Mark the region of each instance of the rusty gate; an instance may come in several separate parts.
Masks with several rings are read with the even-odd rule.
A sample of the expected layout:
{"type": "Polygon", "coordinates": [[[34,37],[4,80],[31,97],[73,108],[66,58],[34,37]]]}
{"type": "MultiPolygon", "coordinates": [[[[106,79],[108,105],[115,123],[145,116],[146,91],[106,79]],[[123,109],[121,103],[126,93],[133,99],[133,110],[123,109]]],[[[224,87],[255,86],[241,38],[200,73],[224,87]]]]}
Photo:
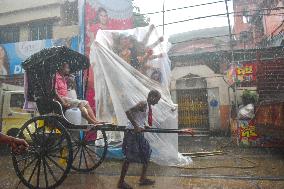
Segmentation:
{"type": "Polygon", "coordinates": [[[205,89],[187,89],[185,90],[179,90],[177,91],[178,111],[178,119],[179,127],[182,128],[187,128],[189,127],[199,129],[209,129],[209,116],[208,109],[207,90],[205,89]]]}

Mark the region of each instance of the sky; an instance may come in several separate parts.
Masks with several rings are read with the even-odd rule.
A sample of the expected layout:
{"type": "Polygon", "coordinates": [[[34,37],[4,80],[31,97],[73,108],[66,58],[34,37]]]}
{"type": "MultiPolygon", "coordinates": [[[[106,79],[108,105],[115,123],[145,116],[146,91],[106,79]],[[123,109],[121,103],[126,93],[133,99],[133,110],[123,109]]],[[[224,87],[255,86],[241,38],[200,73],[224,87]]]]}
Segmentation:
{"type": "MultiPolygon", "coordinates": [[[[197,7],[187,8],[180,10],[165,12],[165,24],[173,22],[211,15],[226,13],[226,7],[224,1],[214,4],[201,6],[197,7]]],[[[194,20],[175,24],[167,25],[164,28],[164,35],[169,36],[176,33],[180,33],[188,31],[201,29],[215,27],[228,26],[228,21],[226,16],[217,16],[219,17],[214,17],[194,20]]],[[[147,13],[161,11],[163,10],[163,1],[164,3],[165,10],[195,5],[215,2],[220,0],[134,0],[133,4],[140,8],[140,13],[147,13]]],[[[163,16],[162,12],[157,14],[149,15],[146,16],[150,19],[150,23],[157,26],[163,24],[163,16]]],[[[228,2],[229,12],[233,12],[233,6],[232,0],[228,2]]],[[[163,27],[157,27],[160,34],[163,34],[163,27]]],[[[233,18],[231,16],[231,22],[233,22],[233,18]]]]}

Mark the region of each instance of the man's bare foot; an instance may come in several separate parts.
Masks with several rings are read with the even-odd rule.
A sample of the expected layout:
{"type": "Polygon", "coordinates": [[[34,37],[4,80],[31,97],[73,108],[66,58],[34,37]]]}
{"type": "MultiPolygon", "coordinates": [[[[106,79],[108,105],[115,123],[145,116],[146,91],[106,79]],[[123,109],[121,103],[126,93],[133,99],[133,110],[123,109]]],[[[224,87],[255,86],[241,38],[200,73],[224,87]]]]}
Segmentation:
{"type": "Polygon", "coordinates": [[[128,184],[125,182],[121,183],[119,183],[118,186],[119,189],[132,189],[132,187],[128,184]]]}
{"type": "Polygon", "coordinates": [[[154,185],[155,183],[155,181],[150,179],[146,179],[148,178],[144,179],[140,180],[142,179],[140,179],[139,185],[142,186],[154,185]]]}

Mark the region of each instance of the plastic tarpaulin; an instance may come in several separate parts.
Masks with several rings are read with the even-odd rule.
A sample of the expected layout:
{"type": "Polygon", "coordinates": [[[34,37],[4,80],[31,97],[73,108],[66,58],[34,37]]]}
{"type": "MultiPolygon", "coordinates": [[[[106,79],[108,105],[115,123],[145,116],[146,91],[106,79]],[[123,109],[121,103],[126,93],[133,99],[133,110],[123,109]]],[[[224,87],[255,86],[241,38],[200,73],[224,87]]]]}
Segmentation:
{"type": "MultiPolygon", "coordinates": [[[[169,46],[166,40],[162,40],[158,35],[156,29],[149,27],[138,28],[127,30],[99,30],[96,37],[96,41],[91,45],[90,60],[93,65],[95,76],[95,83],[97,116],[99,120],[113,122],[118,125],[127,125],[128,120],[126,116],[125,112],[141,101],[145,101],[150,90],[155,89],[161,93],[161,99],[157,105],[153,106],[153,127],[168,129],[174,129],[178,128],[177,121],[177,109],[171,99],[169,90],[170,68],[170,63],[167,52],[169,46]],[[131,65],[131,61],[127,61],[127,56],[122,56],[128,53],[132,54],[135,49],[135,56],[145,57],[143,61],[139,61],[140,66],[135,68],[131,65]]],[[[173,134],[144,133],[151,146],[152,152],[151,160],[159,165],[183,165],[191,163],[191,158],[182,156],[178,151],[178,134],[173,134]]],[[[120,143],[123,139],[123,132],[107,132],[109,142],[120,143]]]]}

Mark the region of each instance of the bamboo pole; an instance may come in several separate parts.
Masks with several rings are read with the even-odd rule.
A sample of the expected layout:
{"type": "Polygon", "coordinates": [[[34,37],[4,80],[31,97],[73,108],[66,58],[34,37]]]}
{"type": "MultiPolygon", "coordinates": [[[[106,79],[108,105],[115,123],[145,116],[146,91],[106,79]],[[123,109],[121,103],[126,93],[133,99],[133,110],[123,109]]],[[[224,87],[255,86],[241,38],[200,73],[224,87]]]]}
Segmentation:
{"type": "MultiPolygon", "coordinates": [[[[133,130],[131,129],[127,129],[126,126],[107,125],[103,125],[101,126],[97,126],[92,129],[96,130],[111,131],[118,131],[123,132],[129,130],[133,130]]],[[[179,133],[186,134],[184,130],[174,129],[169,129],[153,128],[147,128],[141,132],[156,133],[179,133]]]]}

